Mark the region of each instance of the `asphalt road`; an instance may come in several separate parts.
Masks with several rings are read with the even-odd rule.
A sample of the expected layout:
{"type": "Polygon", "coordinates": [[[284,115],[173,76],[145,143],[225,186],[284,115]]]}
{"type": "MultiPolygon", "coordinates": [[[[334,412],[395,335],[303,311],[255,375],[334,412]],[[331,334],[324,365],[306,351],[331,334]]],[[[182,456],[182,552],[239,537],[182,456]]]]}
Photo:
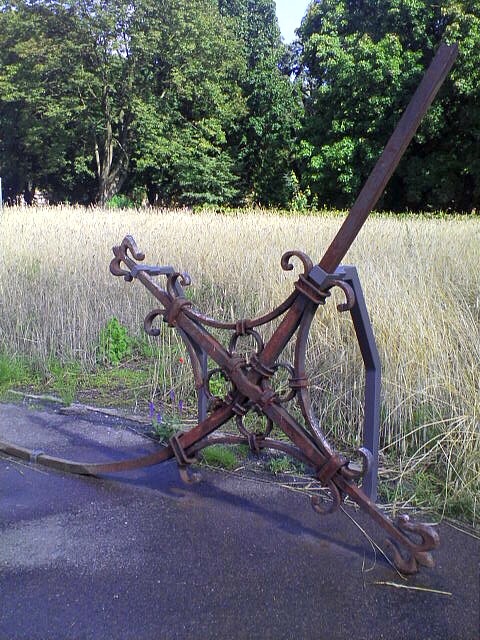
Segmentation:
{"type": "MultiPolygon", "coordinates": [[[[174,463],[108,477],[92,478],[67,475],[0,456],[0,640],[116,639],[155,640],[191,639],[358,640],[479,640],[479,541],[445,524],[440,525],[441,547],[435,552],[436,566],[404,580],[380,557],[376,558],[367,539],[347,515],[341,512],[325,517],[316,515],[305,496],[274,483],[262,482],[220,472],[203,471],[203,483],[183,486],[174,463]]],[[[128,429],[121,422],[93,417],[64,416],[54,411],[7,404],[0,405],[0,439],[80,460],[101,459],[145,452],[156,446],[128,429]]],[[[346,512],[371,534],[379,533],[361,513],[346,512]]]]}

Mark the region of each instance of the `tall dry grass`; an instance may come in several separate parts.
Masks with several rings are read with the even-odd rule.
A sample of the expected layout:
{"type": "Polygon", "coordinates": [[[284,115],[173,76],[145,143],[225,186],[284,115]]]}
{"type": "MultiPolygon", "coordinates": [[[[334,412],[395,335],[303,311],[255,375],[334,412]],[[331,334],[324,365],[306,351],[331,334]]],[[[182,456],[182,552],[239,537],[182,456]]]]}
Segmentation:
{"type": "MultiPolygon", "coordinates": [[[[128,284],[108,273],[112,247],[128,233],[134,236],[150,263],[169,264],[193,276],[192,296],[197,307],[208,314],[230,319],[252,317],[277,305],[291,290],[295,275],[280,270],[280,256],[289,249],[302,249],[317,261],[342,223],[339,215],[281,215],[255,211],[228,215],[179,211],[116,211],[45,207],[36,209],[6,209],[0,217],[0,348],[44,363],[52,354],[64,359],[80,359],[87,367],[95,364],[99,330],[113,315],[137,334],[154,302],[138,283],[128,284]]],[[[443,465],[442,490],[449,496],[475,496],[479,489],[479,431],[480,293],[479,289],[480,219],[474,218],[374,217],[370,217],[344,262],[358,266],[383,365],[382,420],[381,430],[384,452],[401,458],[400,476],[405,479],[413,470],[443,465]]],[[[339,316],[331,299],[318,313],[309,344],[309,358],[313,397],[325,431],[351,443],[358,439],[361,422],[362,365],[347,313],[339,316]]],[[[160,367],[162,380],[152,385],[182,385],[177,366],[160,367]]],[[[163,336],[167,351],[176,339],[165,332],[163,336]]]]}

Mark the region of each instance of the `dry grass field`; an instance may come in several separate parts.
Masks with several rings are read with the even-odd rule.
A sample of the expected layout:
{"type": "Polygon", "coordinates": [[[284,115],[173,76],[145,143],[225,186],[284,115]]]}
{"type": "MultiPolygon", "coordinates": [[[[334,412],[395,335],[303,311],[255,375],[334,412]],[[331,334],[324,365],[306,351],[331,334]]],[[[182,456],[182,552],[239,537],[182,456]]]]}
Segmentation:
{"type": "MultiPolygon", "coordinates": [[[[280,259],[285,250],[301,249],[318,261],[343,220],[338,214],[280,216],[273,213],[243,211],[226,215],[211,212],[86,210],[78,208],[5,209],[0,218],[0,352],[25,356],[41,367],[53,356],[63,362],[79,360],[86,369],[96,366],[100,331],[112,316],[119,319],[133,335],[140,335],[144,316],[155,304],[139,284],[112,277],[108,270],[112,248],[128,233],[134,236],[148,263],[169,264],[192,275],[190,294],[199,310],[214,316],[231,319],[254,316],[271,309],[290,292],[296,273],[281,271],[280,259]]],[[[371,216],[344,262],[357,265],[381,356],[383,371],[381,438],[385,459],[396,460],[397,492],[416,474],[417,489],[425,476],[424,499],[427,504],[433,493],[447,504],[464,504],[475,522],[480,483],[479,436],[480,407],[479,376],[480,353],[480,218],[443,218],[371,216]]],[[[308,348],[313,397],[325,430],[339,441],[355,444],[361,422],[362,366],[348,314],[337,314],[335,302],[341,299],[336,293],[318,313],[308,348]]],[[[187,394],[188,375],[177,361],[181,348],[171,331],[165,330],[160,337],[162,352],[156,375],[145,395],[176,388],[177,394],[187,394]]],[[[422,491],[418,489],[417,502],[422,502],[422,491]]]]}

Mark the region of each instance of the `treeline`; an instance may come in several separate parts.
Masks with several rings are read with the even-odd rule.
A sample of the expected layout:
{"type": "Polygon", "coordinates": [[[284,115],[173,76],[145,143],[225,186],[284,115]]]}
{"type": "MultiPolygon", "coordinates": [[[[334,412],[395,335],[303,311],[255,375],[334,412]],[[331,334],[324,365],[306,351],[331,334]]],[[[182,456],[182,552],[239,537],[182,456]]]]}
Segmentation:
{"type": "Polygon", "coordinates": [[[322,0],[311,3],[300,27],[297,41],[288,49],[281,40],[273,0],[83,0],[77,2],[23,0],[0,3],[0,171],[5,199],[13,204],[21,198],[30,203],[39,191],[51,202],[92,203],[103,205],[120,193],[136,201],[159,205],[251,205],[306,208],[324,206],[345,207],[352,203],[442,39],[460,42],[461,55],[390,185],[380,206],[393,210],[433,208],[462,211],[478,210],[480,195],[480,13],[478,0],[322,0]]]}

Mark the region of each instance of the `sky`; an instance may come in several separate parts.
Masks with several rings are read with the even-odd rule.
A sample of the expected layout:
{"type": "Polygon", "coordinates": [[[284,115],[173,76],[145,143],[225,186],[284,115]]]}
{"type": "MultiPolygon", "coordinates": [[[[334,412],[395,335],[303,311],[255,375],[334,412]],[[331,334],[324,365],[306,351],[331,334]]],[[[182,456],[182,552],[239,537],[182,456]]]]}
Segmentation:
{"type": "Polygon", "coordinates": [[[291,42],[295,37],[294,31],[300,26],[301,20],[305,14],[307,6],[310,4],[310,0],[276,0],[277,11],[277,15],[282,35],[287,44],[291,42]]]}

